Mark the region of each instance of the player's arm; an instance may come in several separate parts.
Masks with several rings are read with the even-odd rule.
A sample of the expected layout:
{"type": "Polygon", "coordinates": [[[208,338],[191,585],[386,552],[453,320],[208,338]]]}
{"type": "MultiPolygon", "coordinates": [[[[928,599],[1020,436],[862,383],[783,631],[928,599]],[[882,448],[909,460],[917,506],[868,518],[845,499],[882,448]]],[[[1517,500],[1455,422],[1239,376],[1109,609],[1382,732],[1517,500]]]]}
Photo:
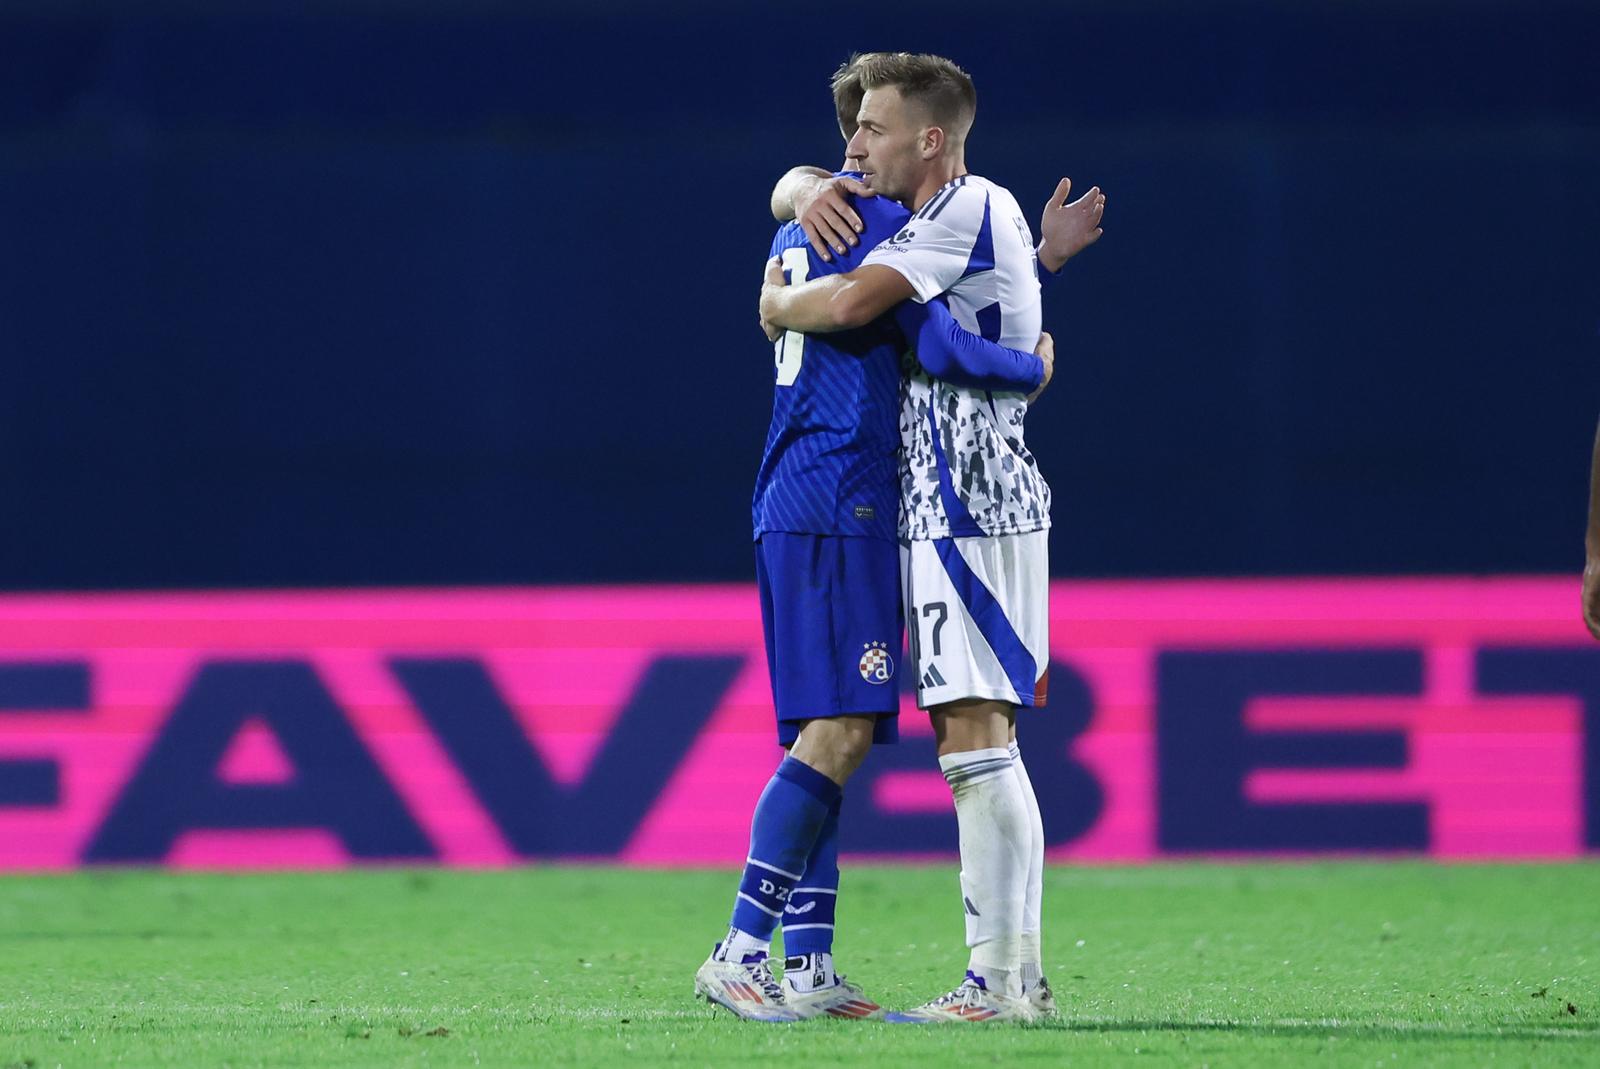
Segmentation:
{"type": "Polygon", "coordinates": [[[1591,464],[1591,486],[1588,525],[1586,537],[1586,560],[1582,584],[1582,605],[1584,622],[1593,637],[1600,638],[1600,428],[1597,433],[1591,464]]]}
{"type": "Polygon", "coordinates": [[[857,179],[846,175],[834,175],[818,167],[800,166],[787,171],[774,187],[770,207],[774,218],[781,222],[796,220],[805,233],[811,246],[825,262],[832,262],[834,254],[844,255],[847,246],[856,246],[864,228],[862,219],[851,203],[851,196],[875,197],[874,192],[857,179]]]}
{"type": "Polygon", "coordinates": [[[1041,242],[1037,250],[1038,263],[1045,273],[1040,278],[1053,278],[1059,274],[1067,261],[1100,238],[1103,232],[1101,226],[1106,197],[1098,187],[1093,187],[1076,201],[1067,202],[1071,187],[1070,178],[1062,178],[1045,207],[1040,222],[1041,242]]]}
{"type": "MultiPolygon", "coordinates": [[[[1031,394],[1040,389],[1047,380],[1047,367],[1043,355],[1009,348],[963,329],[942,302],[933,301],[923,304],[907,300],[894,308],[895,321],[914,349],[919,362],[929,374],[957,385],[988,391],[1031,394]]],[[[1053,347],[1051,343],[1049,353],[1053,361],[1053,347]]]]}
{"type": "Polygon", "coordinates": [[[775,220],[782,222],[794,220],[797,215],[796,199],[805,195],[806,191],[814,188],[831,177],[831,173],[819,167],[803,165],[792,168],[777,181],[771,196],[770,209],[775,220]]]}
{"type": "Polygon", "coordinates": [[[916,295],[911,282],[897,270],[880,264],[868,264],[842,275],[835,275],[791,286],[784,285],[781,264],[775,259],[769,265],[760,300],[760,317],[763,323],[779,330],[792,330],[804,333],[831,333],[864,326],[896,305],[916,295]]]}

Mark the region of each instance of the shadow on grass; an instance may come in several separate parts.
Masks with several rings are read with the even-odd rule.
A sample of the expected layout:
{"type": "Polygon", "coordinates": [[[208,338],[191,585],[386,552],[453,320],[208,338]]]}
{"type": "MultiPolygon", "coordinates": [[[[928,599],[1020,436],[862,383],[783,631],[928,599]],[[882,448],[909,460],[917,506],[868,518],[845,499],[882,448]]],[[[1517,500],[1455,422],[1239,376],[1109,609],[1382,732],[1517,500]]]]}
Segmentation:
{"type": "Polygon", "coordinates": [[[1292,1021],[1260,1022],[1130,1020],[1126,1021],[1067,1021],[1042,1027],[1063,1031],[1110,1033],[1166,1032],[1170,1033],[1211,1032],[1274,1038],[1328,1038],[1391,1041],[1436,1041],[1440,1040],[1491,1041],[1568,1040],[1592,1042],[1600,1033],[1600,1021],[1579,1020],[1541,1025],[1520,1022],[1499,1027],[1462,1028],[1445,1025],[1292,1021]]]}

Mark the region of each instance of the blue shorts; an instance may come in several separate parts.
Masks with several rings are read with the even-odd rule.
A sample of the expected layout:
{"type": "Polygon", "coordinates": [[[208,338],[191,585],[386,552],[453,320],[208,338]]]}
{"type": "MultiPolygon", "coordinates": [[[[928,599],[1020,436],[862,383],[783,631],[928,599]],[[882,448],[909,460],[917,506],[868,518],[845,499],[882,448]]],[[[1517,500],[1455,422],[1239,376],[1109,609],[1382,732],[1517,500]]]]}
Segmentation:
{"type": "Polygon", "coordinates": [[[892,743],[898,740],[899,666],[902,644],[899,549],[896,542],[863,537],[767,532],[756,543],[757,573],[769,666],[781,745],[793,744],[805,720],[846,715],[877,715],[873,743],[892,743]]]}

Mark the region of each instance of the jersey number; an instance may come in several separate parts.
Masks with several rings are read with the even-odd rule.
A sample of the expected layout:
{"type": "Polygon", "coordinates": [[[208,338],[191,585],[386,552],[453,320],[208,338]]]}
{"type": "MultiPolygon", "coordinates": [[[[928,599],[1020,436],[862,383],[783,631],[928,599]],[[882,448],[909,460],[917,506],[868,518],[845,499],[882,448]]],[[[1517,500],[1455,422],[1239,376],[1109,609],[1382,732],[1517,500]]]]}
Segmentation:
{"type": "MultiPolygon", "coordinates": [[[[804,355],[805,334],[787,330],[775,343],[776,385],[781,386],[793,386],[800,372],[804,355]]],[[[789,284],[794,285],[806,282],[809,271],[809,260],[806,248],[791,248],[783,251],[781,257],[782,267],[789,272],[789,284]]]]}
{"type": "Polygon", "coordinates": [[[946,602],[933,602],[922,606],[922,617],[927,618],[937,613],[937,618],[934,622],[931,631],[932,652],[935,657],[941,655],[940,633],[947,620],[948,612],[946,602]]]}
{"type": "MultiPolygon", "coordinates": [[[[921,618],[926,619],[938,614],[931,627],[932,656],[937,657],[941,655],[940,633],[948,618],[948,608],[946,602],[932,602],[921,607],[921,618]]],[[[921,627],[917,625],[915,609],[913,615],[913,625],[910,630],[910,638],[913,662],[920,664],[922,659],[921,634],[921,627]]]]}

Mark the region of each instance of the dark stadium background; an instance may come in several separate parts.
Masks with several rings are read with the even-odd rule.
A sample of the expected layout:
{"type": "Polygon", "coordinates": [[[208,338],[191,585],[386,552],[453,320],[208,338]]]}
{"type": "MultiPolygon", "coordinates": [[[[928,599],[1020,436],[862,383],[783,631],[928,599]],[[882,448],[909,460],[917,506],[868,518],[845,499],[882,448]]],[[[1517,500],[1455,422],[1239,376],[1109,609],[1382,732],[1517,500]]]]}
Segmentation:
{"type": "Polygon", "coordinates": [[[9,3],[0,9],[0,588],[18,590],[749,579],[748,494],[770,408],[770,355],[753,315],[772,182],[789,164],[838,160],[826,76],[855,47],[947,52],[973,72],[981,97],[969,165],[1011,187],[1034,216],[1059,175],[1108,190],[1107,235],[1045,300],[1061,369],[1029,432],[1056,494],[1053,566],[1059,576],[1573,572],[1579,567],[1586,466],[1597,409],[1600,271],[1600,5],[1509,2],[922,3],[800,8],[714,3],[166,3],[9,3]]]}
{"type": "MultiPolygon", "coordinates": [[[[1600,648],[1579,613],[1588,486],[1600,401],[1600,0],[1012,0],[778,4],[693,0],[0,0],[0,978],[0,1066],[747,1064],[805,1053],[821,1064],[1203,1064],[1594,1065],[1600,1029],[1600,648]],[[750,494],[772,407],[773,355],[755,316],[773,183],[791,164],[840,162],[827,79],[852,50],[940,51],[974,74],[980,101],[969,166],[1014,190],[1032,223],[1060,176],[1107,191],[1106,233],[1043,297],[1058,370],[1027,431],[1054,492],[1047,707],[1016,718],[1046,845],[1040,948],[1063,1018],[1040,1029],[900,1030],[837,1021],[758,1031],[690,1000],[690,975],[726,924],[756,805],[779,759],[750,534],[750,494]]],[[[839,674],[894,658],[901,735],[852,775],[840,813],[839,966],[887,1009],[913,1007],[957,978],[964,944],[956,820],[905,650],[889,637],[837,652],[839,674]]]]}

